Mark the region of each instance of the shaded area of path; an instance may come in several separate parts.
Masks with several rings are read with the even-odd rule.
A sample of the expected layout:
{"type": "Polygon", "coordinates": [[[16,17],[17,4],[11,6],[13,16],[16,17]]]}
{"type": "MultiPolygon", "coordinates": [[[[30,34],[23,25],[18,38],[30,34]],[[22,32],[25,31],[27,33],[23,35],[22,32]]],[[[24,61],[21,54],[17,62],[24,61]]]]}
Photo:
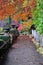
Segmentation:
{"type": "Polygon", "coordinates": [[[2,65],[43,65],[43,56],[42,58],[40,54],[38,54],[38,51],[37,53],[36,49],[34,45],[31,41],[28,36],[22,36],[18,38],[16,42],[12,45],[11,49],[10,49],[6,59],[5,62],[4,61],[2,65]]]}

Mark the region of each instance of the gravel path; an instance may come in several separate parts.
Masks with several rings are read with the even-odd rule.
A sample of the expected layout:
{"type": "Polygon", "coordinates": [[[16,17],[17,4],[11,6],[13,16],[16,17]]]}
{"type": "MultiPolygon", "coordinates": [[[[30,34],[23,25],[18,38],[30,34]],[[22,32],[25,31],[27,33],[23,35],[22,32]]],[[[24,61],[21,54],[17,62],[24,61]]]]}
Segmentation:
{"type": "Polygon", "coordinates": [[[2,65],[43,65],[43,57],[37,52],[35,47],[33,43],[31,41],[28,36],[23,36],[19,37],[16,41],[15,43],[14,41],[14,43],[9,51],[7,56],[5,60],[5,63],[4,61],[2,65]]]}

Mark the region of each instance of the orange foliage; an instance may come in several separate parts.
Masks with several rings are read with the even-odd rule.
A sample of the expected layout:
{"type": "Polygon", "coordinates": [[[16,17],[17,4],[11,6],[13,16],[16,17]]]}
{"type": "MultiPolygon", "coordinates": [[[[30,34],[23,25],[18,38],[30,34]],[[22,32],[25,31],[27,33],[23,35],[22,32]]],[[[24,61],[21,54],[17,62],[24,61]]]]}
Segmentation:
{"type": "Polygon", "coordinates": [[[15,15],[14,18],[15,21],[18,22],[18,15],[15,15]]]}
{"type": "Polygon", "coordinates": [[[30,0],[29,2],[29,6],[34,9],[36,6],[36,0],[30,0]]]}
{"type": "Polygon", "coordinates": [[[30,6],[26,7],[25,6],[24,10],[27,14],[28,15],[32,17],[32,14],[30,6]]]}
{"type": "Polygon", "coordinates": [[[21,19],[26,20],[27,20],[27,13],[25,12],[21,14],[21,19]]]}
{"type": "Polygon", "coordinates": [[[3,20],[3,15],[6,19],[6,16],[13,15],[15,15],[13,14],[17,11],[16,10],[13,6],[13,4],[11,5],[12,4],[8,5],[4,5],[2,10],[0,10],[0,15],[3,20]]]}
{"type": "MultiPolygon", "coordinates": [[[[8,0],[8,1],[6,0],[4,1],[6,1],[6,2],[7,3],[3,2],[4,0],[1,0],[0,1],[0,18],[2,19],[7,18],[5,17],[11,15],[13,18],[13,16],[18,9],[18,6],[22,7],[22,5],[24,1],[25,0],[13,0],[15,2],[11,3],[11,2],[11,0],[8,0]],[[9,1],[10,2],[10,4],[8,6],[9,1]],[[2,2],[3,4],[1,4],[2,2]],[[4,4],[4,3],[5,3],[6,4],[4,4]],[[16,7],[17,7],[17,8],[16,9],[16,7]]],[[[25,12],[21,14],[22,13],[16,13],[18,14],[14,16],[14,18],[17,22],[19,18],[20,19],[26,20],[27,18],[28,13],[31,17],[32,16],[31,9],[29,9],[29,11],[27,6],[25,9],[25,12]]],[[[33,9],[36,5],[36,0],[30,0],[29,3],[29,7],[31,8],[32,6],[33,9]],[[31,7],[30,7],[30,6],[31,6],[31,7]]]]}
{"type": "Polygon", "coordinates": [[[11,15],[15,13],[15,10],[13,6],[11,5],[10,5],[6,7],[6,13],[9,15],[11,15]]]}
{"type": "Polygon", "coordinates": [[[22,26],[23,26],[23,30],[27,28],[30,28],[33,23],[32,24],[32,20],[27,20],[29,21],[24,22],[22,26]]]}

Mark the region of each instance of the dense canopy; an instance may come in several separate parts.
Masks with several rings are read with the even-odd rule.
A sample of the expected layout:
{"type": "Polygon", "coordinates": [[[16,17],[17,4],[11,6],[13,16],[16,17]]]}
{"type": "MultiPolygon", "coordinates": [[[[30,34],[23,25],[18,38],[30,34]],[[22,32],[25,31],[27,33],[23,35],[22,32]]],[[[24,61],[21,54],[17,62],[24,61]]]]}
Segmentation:
{"type": "Polygon", "coordinates": [[[34,8],[37,5],[35,4],[36,2],[35,0],[0,0],[0,17],[1,19],[5,19],[6,17],[11,16],[12,18],[16,18],[18,21],[19,17],[23,18],[24,20],[27,17],[27,13],[29,14],[31,14],[31,7],[34,8]],[[18,18],[16,18],[18,16],[18,18]],[[26,12],[28,12],[26,13],[26,12]],[[26,14],[25,13],[26,13],[26,14]],[[19,16],[18,15],[19,15],[19,16]],[[24,16],[24,17],[23,17],[24,16]]]}

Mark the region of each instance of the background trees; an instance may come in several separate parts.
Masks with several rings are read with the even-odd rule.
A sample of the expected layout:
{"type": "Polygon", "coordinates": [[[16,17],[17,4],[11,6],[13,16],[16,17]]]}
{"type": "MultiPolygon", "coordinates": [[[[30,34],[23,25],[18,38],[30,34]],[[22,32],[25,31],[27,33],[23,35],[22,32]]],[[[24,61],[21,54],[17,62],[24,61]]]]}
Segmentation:
{"type": "Polygon", "coordinates": [[[34,23],[36,27],[36,31],[37,29],[38,33],[43,34],[43,0],[38,1],[40,0],[36,0],[36,5],[37,3],[36,8],[37,9],[33,10],[33,23],[34,23]]]}

